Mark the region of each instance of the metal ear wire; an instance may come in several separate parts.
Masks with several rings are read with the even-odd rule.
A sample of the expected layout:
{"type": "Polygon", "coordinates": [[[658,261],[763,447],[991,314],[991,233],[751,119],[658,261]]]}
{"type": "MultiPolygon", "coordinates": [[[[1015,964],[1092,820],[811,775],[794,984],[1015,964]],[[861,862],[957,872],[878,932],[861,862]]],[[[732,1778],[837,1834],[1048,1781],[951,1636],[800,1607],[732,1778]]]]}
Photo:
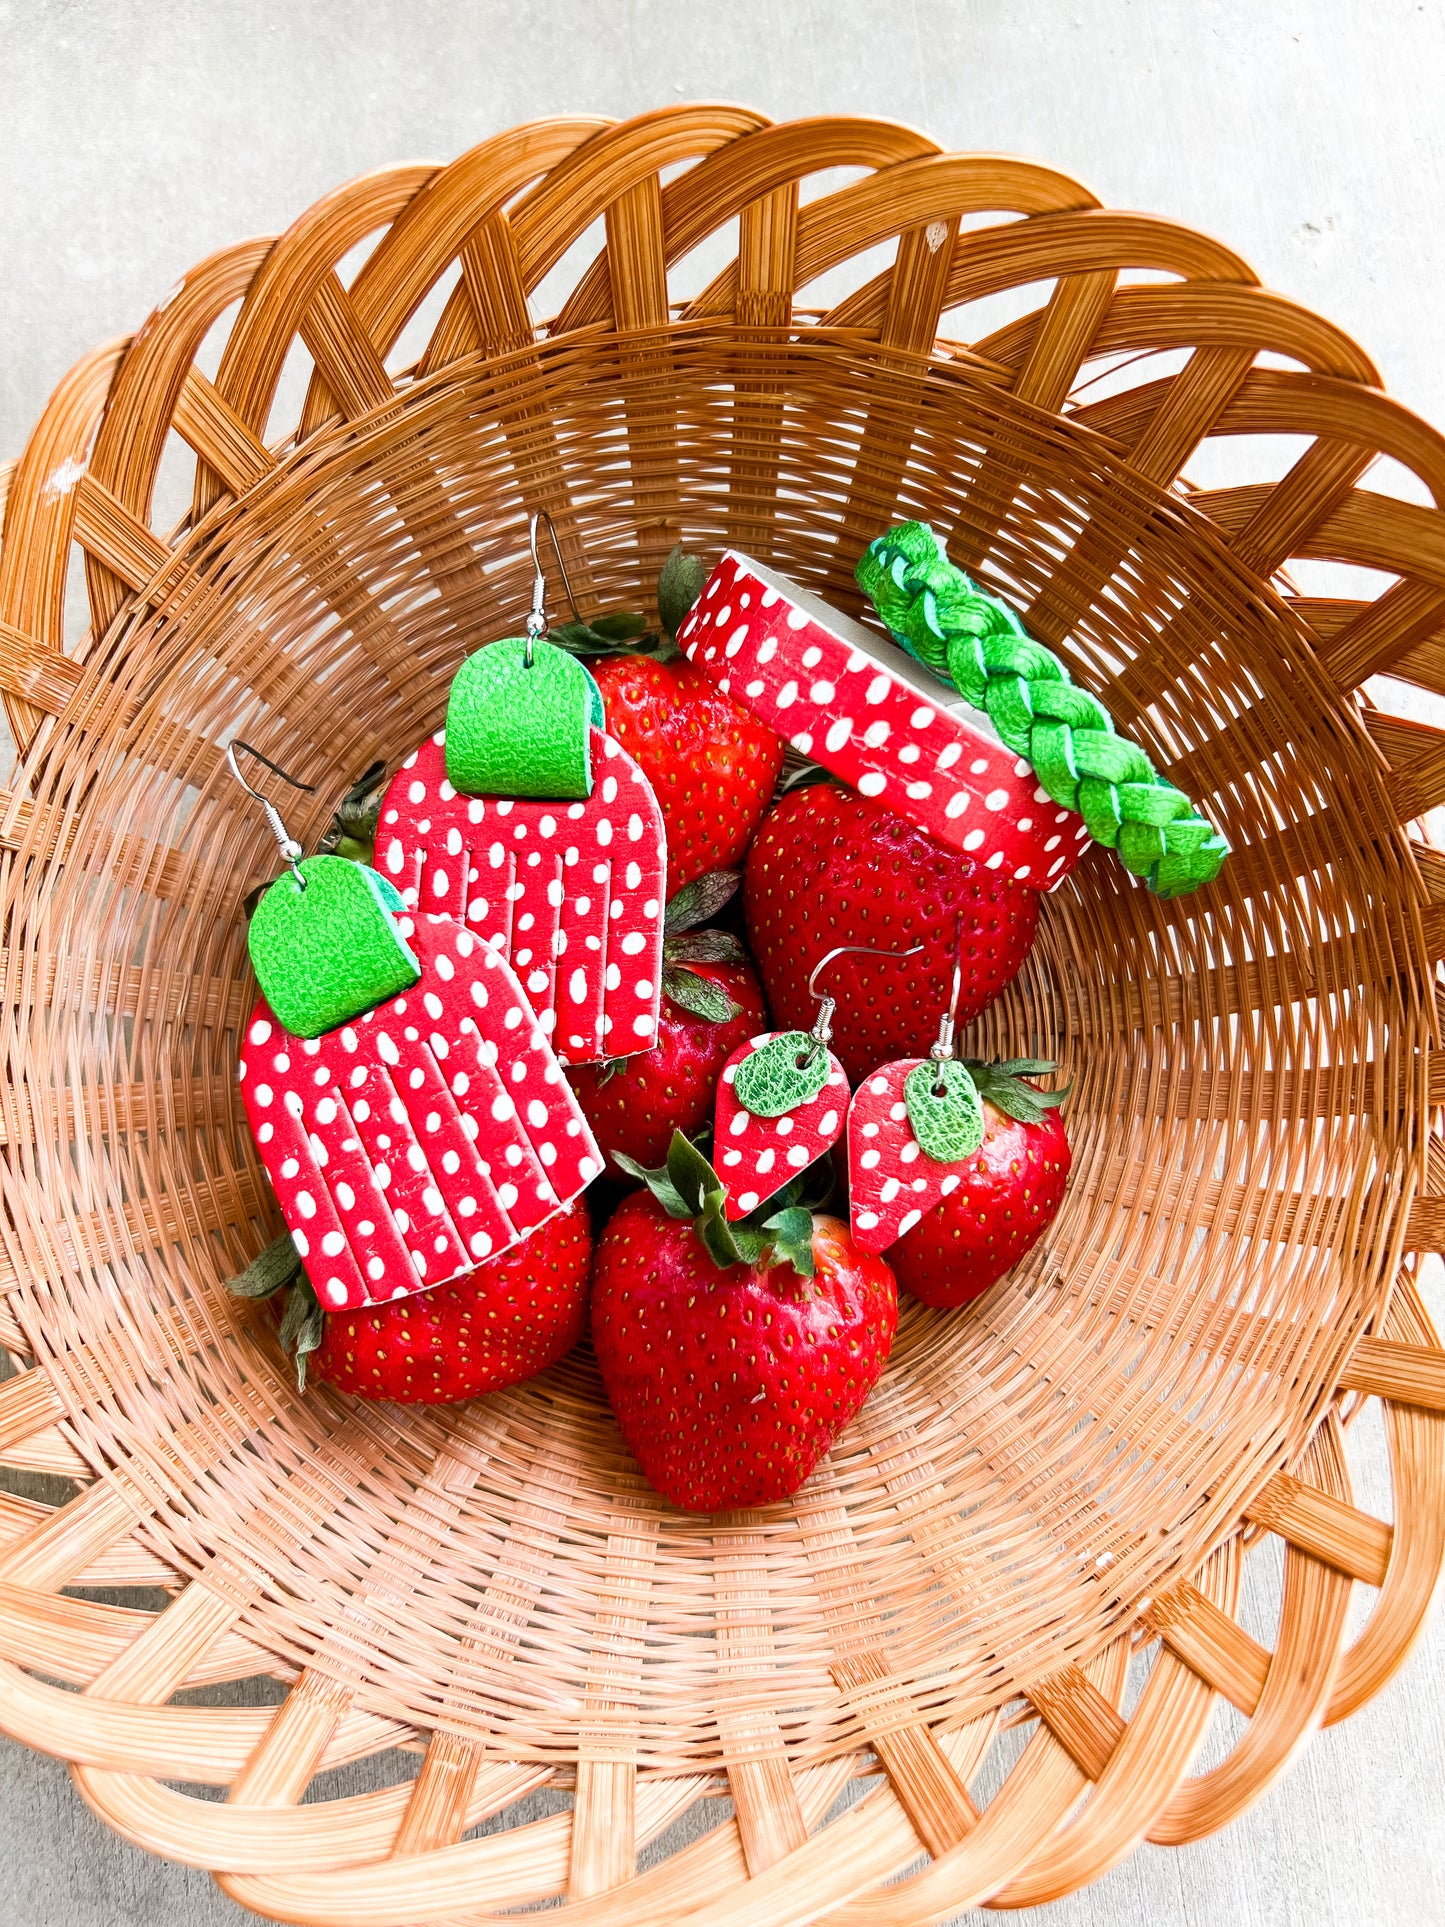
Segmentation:
{"type": "Polygon", "coordinates": [[[916,954],[925,947],[920,943],[902,951],[852,945],[838,946],[826,953],[810,974],[807,989],[819,1002],[819,1013],[811,1034],[815,1041],[826,1048],[833,1034],[832,1021],[837,999],[817,989],[817,977],[836,958],[845,954],[861,954],[900,959],[916,954]]]}
{"type": "Polygon", "coordinates": [[[546,581],[538,551],[538,523],[545,522],[549,533],[566,597],[575,619],[581,621],[553,520],[545,509],[531,513],[529,520],[529,550],[534,572],[532,605],[526,620],[526,643],[524,662],[527,668],[533,667],[535,641],[546,636],[548,625],[545,609],[546,581]]]}
{"type": "MultiPolygon", "coordinates": [[[[963,974],[961,952],[962,912],[956,922],[953,949],[954,963],[949,1001],[947,1008],[941,1019],[938,1039],[930,1049],[930,1057],[939,1064],[953,1059],[956,1027],[956,1015],[960,999],[963,974]]],[[[940,1072],[934,1091],[934,1096],[942,1096],[945,1090],[940,1072]]]]}
{"type": "Polygon", "coordinates": [[[261,805],[283,858],[291,868],[299,889],[303,890],[308,886],[299,866],[303,853],[302,846],[290,836],[274,804],[260,792],[252,787],[242,775],[236,759],[236,750],[244,751],[291,786],[309,793],[314,793],[314,787],[293,778],[278,765],[252,746],[240,740],[234,740],[226,749],[226,760],[231,772],[243,789],[261,805]]]}

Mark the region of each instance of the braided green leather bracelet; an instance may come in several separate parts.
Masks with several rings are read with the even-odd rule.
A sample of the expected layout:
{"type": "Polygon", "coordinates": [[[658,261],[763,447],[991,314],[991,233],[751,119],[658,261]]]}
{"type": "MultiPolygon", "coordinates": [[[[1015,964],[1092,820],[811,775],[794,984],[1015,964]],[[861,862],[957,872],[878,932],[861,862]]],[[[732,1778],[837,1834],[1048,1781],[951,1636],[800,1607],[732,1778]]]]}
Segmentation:
{"type": "Polygon", "coordinates": [[[1118,733],[1100,701],[1072,682],[1066,667],[1052,651],[1028,636],[1015,613],[948,562],[932,529],[921,522],[899,524],[871,543],[857,565],[856,579],[897,641],[936,673],[949,679],[967,702],[987,713],[1003,741],[1032,765],[1040,784],[1057,804],[1080,813],[1092,838],[1115,850],[1121,862],[1159,896],[1178,897],[1216,878],[1230,847],[1177,787],[1157,775],[1145,751],[1118,733]]]}

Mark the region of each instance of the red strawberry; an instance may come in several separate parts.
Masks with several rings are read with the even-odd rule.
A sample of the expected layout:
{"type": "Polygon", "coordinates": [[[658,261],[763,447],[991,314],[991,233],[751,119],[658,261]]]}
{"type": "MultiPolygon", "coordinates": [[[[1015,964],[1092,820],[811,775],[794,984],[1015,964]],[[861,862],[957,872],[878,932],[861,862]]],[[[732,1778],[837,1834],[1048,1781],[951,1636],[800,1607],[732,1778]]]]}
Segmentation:
{"type": "Polygon", "coordinates": [[[817,1005],[806,989],[809,974],[831,948],[852,943],[903,950],[922,942],[920,954],[901,960],[846,956],[831,965],[825,987],[837,1000],[832,1043],[853,1084],[884,1061],[927,1055],[949,997],[956,929],[965,973],[956,1021],[962,1026],[988,1006],[1017,974],[1034,941],[1039,895],[980,867],[969,856],[949,851],[883,805],[834,784],[819,784],[784,795],[762,824],[745,866],[745,903],[750,940],[776,1026],[809,1030],[817,1005]]]}
{"type": "Polygon", "coordinates": [[[630,655],[597,658],[589,663],[604,698],[608,731],[644,770],[661,807],[667,832],[668,888],[671,893],[708,872],[737,865],[742,858],[773,793],[783,759],[783,743],[777,735],[717,688],[709,677],[686,661],[630,655]]]}
{"type": "Polygon", "coordinates": [[[984,1143],[961,1167],[961,1183],[888,1250],[898,1283],[930,1307],[955,1307],[972,1301],[1021,1261],[1051,1223],[1062,1201],[1071,1164],[1071,1151],[1057,1107],[1066,1093],[1046,1093],[1015,1075],[1019,1070],[1046,1071],[1053,1066],[1030,1063],[969,1066],[984,1102],[984,1143]]]}
{"type": "Polygon", "coordinates": [[[723,908],[742,880],[737,872],[715,872],[688,885],[673,897],[665,912],[661,1007],[657,1048],[615,1062],[568,1071],[568,1077],[615,1177],[621,1171],[612,1154],[619,1151],[643,1166],[663,1164],[675,1128],[689,1135],[710,1116],[718,1074],[732,1052],[766,1025],[766,1013],[759,984],[737,939],[727,931],[693,927],[723,908]]]}
{"type": "Polygon", "coordinates": [[[691,1134],[710,1116],[718,1074],[731,1052],[766,1025],[766,1014],[755,972],[745,963],[728,966],[700,964],[693,967],[696,977],[717,987],[737,1014],[722,1023],[692,1013],[664,994],[659,1023],[659,1044],[654,1050],[618,1061],[615,1075],[609,1066],[586,1066],[566,1073],[614,1176],[618,1172],[612,1155],[620,1150],[644,1166],[664,1161],[674,1128],[691,1134]]]}
{"type": "Polygon", "coordinates": [[[646,1191],[625,1198],[600,1239],[593,1284],[591,1330],[603,1381],[624,1438],[657,1491],[684,1509],[705,1512],[769,1504],[797,1490],[863,1403],[885,1364],[897,1323],[896,1289],[887,1263],[857,1250],[844,1223],[794,1204],[772,1213],[762,1226],[727,1226],[721,1214],[722,1192],[708,1162],[677,1133],[666,1171],[650,1174],[668,1204],[646,1191]]]}
{"type": "Polygon", "coordinates": [[[374,1308],[324,1315],[298,1263],[281,1249],[290,1239],[278,1240],[232,1288],[243,1296],[269,1296],[265,1266],[272,1260],[270,1291],[294,1279],[281,1330],[282,1345],[297,1356],[298,1380],[304,1388],[308,1368],[339,1389],[365,1398],[405,1403],[445,1404],[494,1392],[538,1373],[570,1351],[584,1332],[592,1238],[588,1211],[580,1199],[502,1255],[446,1285],[374,1308]]]}

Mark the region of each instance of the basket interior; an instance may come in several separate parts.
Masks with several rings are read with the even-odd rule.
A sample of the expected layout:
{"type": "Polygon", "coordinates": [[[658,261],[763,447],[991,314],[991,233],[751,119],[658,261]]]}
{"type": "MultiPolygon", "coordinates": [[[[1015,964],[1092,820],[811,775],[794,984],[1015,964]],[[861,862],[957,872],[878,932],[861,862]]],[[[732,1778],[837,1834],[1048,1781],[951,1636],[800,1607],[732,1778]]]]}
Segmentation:
{"type": "Polygon", "coordinates": [[[59,1383],[96,1365],[110,1390],[75,1398],[85,1456],[161,1504],[144,1530],[181,1570],[233,1571],[246,1633],[285,1663],[338,1669],[374,1712],[484,1738],[512,1758],[565,1759],[613,1734],[643,1766],[713,1766],[765,1718],[799,1762],[857,1745],[869,1691],[847,1672],[850,1653],[883,1654],[901,1716],[963,1721],[1101,1642],[1236,1525],[1243,1497],[1300,1450],[1392,1273],[1420,1037],[1413,874],[1373,747],[1286,608],[1180,495],[1156,491],[1085,432],[975,380],[962,359],[900,366],[850,332],[819,329],[792,343],[709,322],[632,335],[592,331],[508,358],[457,362],[361,419],[324,429],[181,544],[148,608],[111,629],[94,691],[31,755],[35,839],[62,831],[66,866],[23,911],[49,1005],[20,1015],[45,1042],[21,1074],[37,1123],[24,1180],[49,1211],[13,1228],[31,1274],[18,1315],[59,1383]],[[314,838],[346,784],[377,756],[394,764],[442,720],[449,678],[469,648],[519,629],[527,604],[526,515],[553,512],[582,611],[648,607],[658,566],[676,539],[707,556],[739,545],[857,614],[851,567],[864,541],[902,514],[932,521],[960,563],[1005,597],[1224,830],[1235,849],[1220,881],[1198,897],[1160,904],[1097,850],[1045,905],[1038,944],[1014,988],[968,1035],[970,1053],[1053,1056],[1072,1078],[1073,1181],[1050,1236],[974,1310],[936,1314],[909,1302],[885,1379],[823,1467],[792,1502],[738,1517],[689,1519],[655,1497],[620,1444],[587,1350],[516,1391],[447,1411],[368,1407],[319,1387],[300,1399],[271,1340],[220,1288],[279,1227],[233,1083],[238,1029],[252,996],[239,903],[270,870],[269,834],[224,773],[223,745],[240,734],[318,788],[292,832],[314,838]]]}

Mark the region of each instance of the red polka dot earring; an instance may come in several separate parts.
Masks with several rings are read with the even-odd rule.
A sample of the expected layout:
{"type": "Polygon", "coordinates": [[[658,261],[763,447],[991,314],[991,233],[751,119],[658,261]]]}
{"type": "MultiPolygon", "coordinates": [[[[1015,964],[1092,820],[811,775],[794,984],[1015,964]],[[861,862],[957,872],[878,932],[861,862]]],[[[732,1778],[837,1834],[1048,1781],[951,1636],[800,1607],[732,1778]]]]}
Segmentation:
{"type": "Polygon", "coordinates": [[[812,1032],[790,1031],[758,1034],[733,1053],[721,1070],[716,1096],[714,1162],[726,1192],[725,1214],[730,1221],[743,1218],[831,1147],[842,1134],[849,1107],[849,1086],[841,1064],[829,1049],[836,999],[818,989],[819,976],[839,955],[852,954],[895,957],[913,955],[921,945],[903,952],[846,944],[827,952],[810,975],[808,989],[820,1006],[812,1032]]]}
{"type": "Polygon", "coordinates": [[[862,1080],[850,1103],[847,1125],[850,1215],[855,1242],[864,1250],[881,1253],[914,1227],[928,1210],[960,1187],[963,1162],[980,1148],[984,1135],[984,1105],[970,1070],[953,1055],[956,1017],[962,981],[962,963],[956,948],[950,1000],[928,1058],[896,1061],[878,1068],[862,1080]]]}
{"type": "Polygon", "coordinates": [[[378,865],[412,910],[449,915],[512,963],[532,1009],[563,1063],[574,1065],[622,1057],[655,1047],[660,1012],[666,843],[661,809],[641,768],[606,731],[602,699],[594,678],[577,658],[547,641],[546,585],[537,550],[538,522],[547,522],[567,598],[576,612],[554,527],[546,513],[531,516],[529,536],[534,573],[533,599],[524,637],[490,643],[465,659],[451,687],[445,727],[406,758],[382,802],[376,845],[378,865]]]}
{"type": "Polygon", "coordinates": [[[357,1308],[438,1286],[507,1250],[571,1201],[601,1171],[601,1155],[550,1046],[506,960],[449,918],[411,915],[393,886],[373,869],[336,855],[303,856],[272,803],[243,778],[235,757],[244,751],[296,788],[305,788],[248,745],[235,741],[226,753],[233,775],[264,810],[287,867],[260,897],[247,942],[262,994],[245,1027],[238,1068],[247,1119],[296,1247],[324,1310],[357,1308]]]}

